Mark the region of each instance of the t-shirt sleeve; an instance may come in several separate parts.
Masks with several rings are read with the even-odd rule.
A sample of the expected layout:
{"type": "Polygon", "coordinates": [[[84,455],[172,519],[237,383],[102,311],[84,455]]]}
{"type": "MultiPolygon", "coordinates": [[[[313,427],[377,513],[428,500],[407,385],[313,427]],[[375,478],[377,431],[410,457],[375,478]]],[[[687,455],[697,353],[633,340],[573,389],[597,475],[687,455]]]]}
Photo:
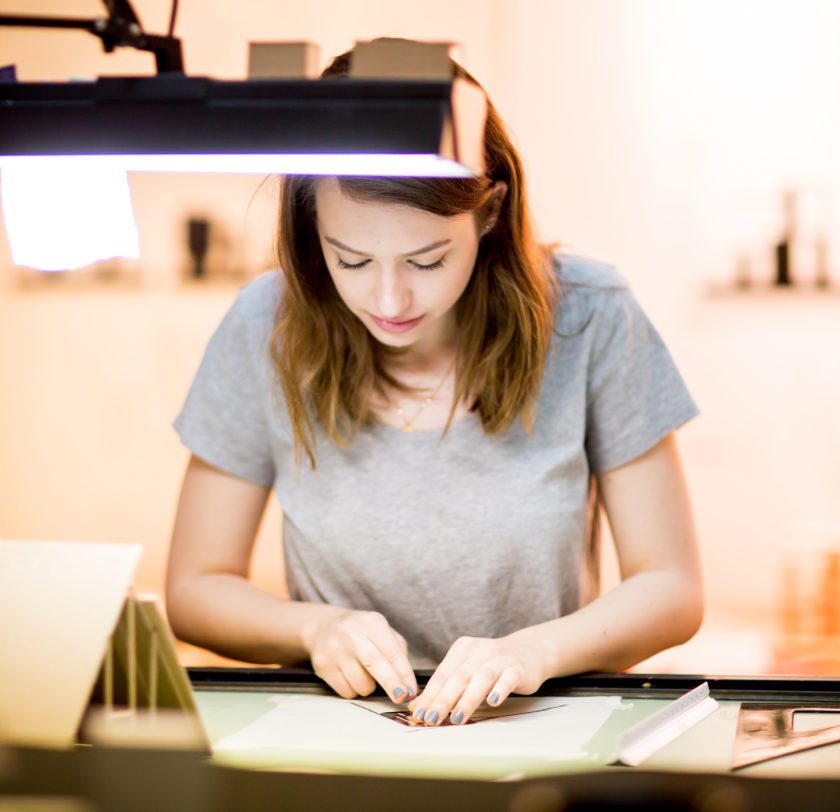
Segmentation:
{"type": "Polygon", "coordinates": [[[267,354],[268,346],[256,339],[254,325],[250,325],[241,293],[211,338],[182,410],[174,421],[174,426],[182,441],[194,455],[212,465],[240,478],[268,487],[274,483],[275,469],[265,408],[266,400],[262,353],[267,354]]]}
{"type": "Polygon", "coordinates": [[[586,446],[591,469],[596,474],[618,467],[645,453],[668,434],[698,414],[698,410],[670,354],[660,336],[629,290],[615,289],[599,294],[600,301],[595,306],[596,329],[591,352],[587,388],[587,417],[586,446]]]}

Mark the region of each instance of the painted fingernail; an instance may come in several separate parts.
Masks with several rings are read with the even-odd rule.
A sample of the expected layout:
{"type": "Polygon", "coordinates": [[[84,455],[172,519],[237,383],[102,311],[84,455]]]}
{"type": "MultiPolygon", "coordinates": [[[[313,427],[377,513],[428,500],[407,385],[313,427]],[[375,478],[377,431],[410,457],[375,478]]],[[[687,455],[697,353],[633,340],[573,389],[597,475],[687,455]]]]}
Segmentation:
{"type": "Polygon", "coordinates": [[[419,721],[423,721],[425,712],[423,709],[417,709],[414,713],[414,718],[419,721]]]}
{"type": "Polygon", "coordinates": [[[433,710],[429,714],[426,718],[426,722],[433,725],[437,723],[439,718],[438,712],[433,710]]]}
{"type": "Polygon", "coordinates": [[[394,700],[398,700],[405,694],[405,690],[401,687],[397,687],[392,690],[394,700]]]}
{"type": "Polygon", "coordinates": [[[462,710],[458,709],[452,714],[451,719],[452,723],[456,725],[460,725],[463,721],[464,717],[464,714],[462,710]]]}
{"type": "Polygon", "coordinates": [[[499,697],[498,693],[494,692],[489,696],[487,700],[489,704],[494,705],[498,703],[499,701],[499,697]]]}
{"type": "Polygon", "coordinates": [[[408,698],[411,699],[415,697],[416,693],[416,688],[412,687],[408,687],[408,698]]]}

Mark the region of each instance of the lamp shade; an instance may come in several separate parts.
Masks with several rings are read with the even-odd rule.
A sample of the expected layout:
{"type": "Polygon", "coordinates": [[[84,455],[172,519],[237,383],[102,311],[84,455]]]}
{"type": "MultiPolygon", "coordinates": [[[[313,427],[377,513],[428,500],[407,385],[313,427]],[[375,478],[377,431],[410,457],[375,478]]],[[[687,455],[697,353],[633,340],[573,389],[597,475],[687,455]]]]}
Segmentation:
{"type": "Polygon", "coordinates": [[[223,171],[295,174],[470,176],[483,172],[483,138],[487,102],[482,90],[466,80],[270,79],[226,81],[169,74],[152,77],[105,77],[89,82],[53,83],[0,83],[0,168],[38,157],[78,155],[95,156],[124,170],[223,171]]]}

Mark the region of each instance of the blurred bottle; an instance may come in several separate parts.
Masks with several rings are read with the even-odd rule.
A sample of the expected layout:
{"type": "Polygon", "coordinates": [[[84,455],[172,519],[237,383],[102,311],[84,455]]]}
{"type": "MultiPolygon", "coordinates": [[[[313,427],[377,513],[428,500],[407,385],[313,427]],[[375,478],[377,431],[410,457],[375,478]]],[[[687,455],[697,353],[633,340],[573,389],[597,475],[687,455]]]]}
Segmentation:
{"type": "Polygon", "coordinates": [[[787,190],[783,195],[783,224],[780,238],[775,247],[775,286],[792,286],[794,278],[792,263],[796,231],[797,193],[793,190],[787,190]]]}
{"type": "Polygon", "coordinates": [[[192,260],[191,275],[194,279],[202,279],[207,275],[206,266],[206,259],[210,242],[210,223],[206,218],[192,217],[187,220],[187,238],[189,254],[192,260]]]}
{"type": "Polygon", "coordinates": [[[815,283],[818,288],[823,289],[830,287],[831,283],[829,268],[828,249],[828,242],[823,234],[818,234],[816,239],[814,248],[815,258],[815,283]]]}

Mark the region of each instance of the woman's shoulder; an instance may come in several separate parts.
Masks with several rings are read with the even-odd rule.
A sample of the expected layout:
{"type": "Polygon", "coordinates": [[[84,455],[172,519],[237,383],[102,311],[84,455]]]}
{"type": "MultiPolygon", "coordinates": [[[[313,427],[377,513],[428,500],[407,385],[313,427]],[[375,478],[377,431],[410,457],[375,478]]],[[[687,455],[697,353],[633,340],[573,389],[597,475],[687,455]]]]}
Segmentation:
{"type": "Polygon", "coordinates": [[[571,294],[578,291],[585,293],[590,292],[603,292],[628,291],[628,286],[626,281],[613,265],[594,259],[577,255],[562,253],[557,251],[552,254],[552,262],[557,279],[563,291],[571,294]]]}
{"type": "Polygon", "coordinates": [[[247,320],[261,321],[267,319],[273,319],[281,293],[282,276],[277,270],[264,272],[248,282],[239,289],[236,300],[236,306],[247,320]]]}
{"type": "Polygon", "coordinates": [[[598,322],[609,313],[621,311],[630,293],[627,282],[613,265],[586,257],[556,252],[551,256],[559,288],[555,327],[557,334],[565,337],[582,336],[596,328],[598,322]]]}
{"type": "Polygon", "coordinates": [[[281,291],[282,277],[278,271],[267,271],[254,278],[240,288],[225,320],[232,330],[244,335],[249,344],[261,344],[271,336],[281,291]]]}

